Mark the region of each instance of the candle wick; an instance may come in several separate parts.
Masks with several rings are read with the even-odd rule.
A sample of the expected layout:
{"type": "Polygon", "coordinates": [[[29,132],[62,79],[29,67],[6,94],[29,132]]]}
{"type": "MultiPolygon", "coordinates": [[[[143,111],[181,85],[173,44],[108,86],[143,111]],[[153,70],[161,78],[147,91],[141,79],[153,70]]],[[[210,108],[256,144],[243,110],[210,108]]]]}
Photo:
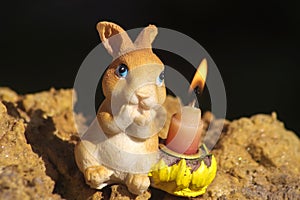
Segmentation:
{"type": "Polygon", "coordinates": [[[189,106],[194,107],[195,107],[196,99],[192,99],[194,100],[190,103],[189,102],[189,106]]]}

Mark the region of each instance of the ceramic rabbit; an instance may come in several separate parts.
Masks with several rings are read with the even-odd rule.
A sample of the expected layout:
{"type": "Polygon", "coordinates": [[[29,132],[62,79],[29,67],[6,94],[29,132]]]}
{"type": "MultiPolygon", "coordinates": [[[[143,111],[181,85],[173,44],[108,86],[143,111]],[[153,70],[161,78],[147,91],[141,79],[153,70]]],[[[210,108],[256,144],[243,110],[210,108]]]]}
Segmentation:
{"type": "MultiPolygon", "coordinates": [[[[136,42],[132,42],[127,33],[119,26],[110,22],[99,22],[97,28],[102,42],[108,53],[112,55],[113,60],[107,69],[102,80],[102,87],[105,98],[98,111],[97,117],[92,126],[99,131],[92,136],[83,136],[81,141],[75,146],[75,156],[78,167],[83,173],[87,184],[94,188],[100,189],[111,183],[125,183],[131,193],[140,194],[147,190],[150,184],[148,173],[152,165],[156,163],[158,159],[158,132],[163,127],[166,116],[165,112],[161,106],[164,102],[166,98],[166,91],[164,81],[164,66],[160,59],[153,53],[151,45],[157,34],[157,29],[154,25],[150,25],[142,30],[135,41],[136,42]]],[[[91,128],[89,131],[94,132],[91,128]]]]}

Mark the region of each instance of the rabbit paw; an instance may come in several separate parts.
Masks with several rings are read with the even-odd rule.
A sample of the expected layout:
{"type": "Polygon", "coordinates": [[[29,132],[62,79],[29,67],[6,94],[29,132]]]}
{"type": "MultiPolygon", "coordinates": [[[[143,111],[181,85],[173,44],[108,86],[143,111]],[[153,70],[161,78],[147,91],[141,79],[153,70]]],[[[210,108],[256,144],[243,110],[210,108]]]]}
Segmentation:
{"type": "Polygon", "coordinates": [[[136,108],[134,106],[130,105],[123,105],[120,110],[119,112],[114,118],[117,125],[121,130],[125,130],[129,125],[133,123],[134,115],[134,111],[136,108]]]}
{"type": "Polygon", "coordinates": [[[105,182],[109,180],[111,175],[113,174],[113,171],[112,171],[101,165],[97,166],[88,167],[85,171],[85,179],[87,183],[88,184],[93,188],[101,189],[106,186],[105,182]]]}
{"type": "Polygon", "coordinates": [[[148,125],[151,121],[151,118],[148,117],[144,115],[141,115],[139,116],[134,119],[134,123],[135,123],[139,126],[144,126],[148,125]]]}
{"type": "Polygon", "coordinates": [[[153,116],[155,116],[155,112],[154,114],[155,111],[149,110],[150,111],[145,111],[141,114],[137,115],[136,116],[134,119],[134,123],[135,123],[140,126],[144,126],[149,125],[152,120],[153,120],[153,116]]]}
{"type": "Polygon", "coordinates": [[[149,177],[145,174],[128,174],[127,178],[126,179],[126,185],[129,191],[134,194],[139,195],[146,191],[150,185],[150,181],[149,177]]]}

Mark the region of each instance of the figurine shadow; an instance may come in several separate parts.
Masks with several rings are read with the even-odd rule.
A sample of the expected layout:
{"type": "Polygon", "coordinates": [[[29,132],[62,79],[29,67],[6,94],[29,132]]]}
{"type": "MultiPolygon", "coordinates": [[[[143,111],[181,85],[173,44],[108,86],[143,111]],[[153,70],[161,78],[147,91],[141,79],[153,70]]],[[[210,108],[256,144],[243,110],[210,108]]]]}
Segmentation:
{"type": "Polygon", "coordinates": [[[48,116],[45,118],[44,111],[40,110],[34,110],[30,115],[30,121],[26,129],[25,134],[27,141],[32,147],[33,151],[40,156],[43,160],[45,164],[46,170],[46,174],[55,182],[54,193],[58,194],[64,198],[69,199],[88,199],[92,196],[99,191],[92,189],[87,185],[85,183],[84,178],[82,174],[77,167],[75,160],[74,153],[74,149],[75,143],[78,138],[72,138],[73,142],[64,141],[58,137],[55,133],[56,131],[55,124],[52,118],[48,116]]]}
{"type": "Polygon", "coordinates": [[[21,118],[20,114],[17,109],[17,107],[13,104],[15,103],[5,101],[1,101],[5,106],[7,109],[7,114],[15,118],[21,118]]]}

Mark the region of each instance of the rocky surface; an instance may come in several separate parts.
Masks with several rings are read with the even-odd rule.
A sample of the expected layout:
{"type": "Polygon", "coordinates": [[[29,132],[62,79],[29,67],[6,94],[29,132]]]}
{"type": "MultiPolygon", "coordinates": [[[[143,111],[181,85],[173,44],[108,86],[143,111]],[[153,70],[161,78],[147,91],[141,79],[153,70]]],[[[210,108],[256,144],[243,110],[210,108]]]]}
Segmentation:
{"type": "Polygon", "coordinates": [[[292,132],[285,129],[283,123],[277,120],[276,114],[272,112],[272,116],[260,114],[249,118],[241,118],[230,123],[213,151],[218,161],[218,170],[216,178],[213,183],[209,188],[207,193],[203,197],[203,199],[300,199],[300,142],[298,137],[292,132]]]}
{"type": "MultiPolygon", "coordinates": [[[[34,153],[31,146],[27,142],[25,136],[26,124],[21,118],[15,117],[16,111],[13,110],[15,103],[10,103],[5,101],[5,102],[0,103],[0,199],[60,199],[59,195],[53,193],[55,183],[46,173],[46,166],[41,157],[34,153]]],[[[5,97],[4,100],[10,100],[10,97],[5,97]]]]}
{"type": "MultiPolygon", "coordinates": [[[[134,196],[127,191],[126,187],[119,185],[110,186],[100,191],[89,188],[85,183],[82,175],[75,164],[73,148],[79,139],[75,128],[72,110],[72,90],[51,90],[35,94],[21,95],[7,88],[0,88],[0,199],[110,199],[156,199],[187,199],[172,196],[156,189],[150,188],[149,192],[139,196],[134,196]]],[[[250,118],[243,118],[230,122],[226,121],[222,136],[213,151],[218,163],[218,169],[217,176],[204,195],[193,199],[300,199],[300,142],[298,137],[292,132],[285,129],[283,123],[277,120],[275,113],[271,115],[256,115],[250,118]]],[[[204,115],[205,128],[210,122],[214,128],[220,125],[220,120],[215,120],[212,114],[208,113],[204,115]]],[[[176,99],[168,99],[170,103],[176,103],[176,99]]],[[[167,106],[168,109],[176,109],[176,106],[167,106]]]]}

